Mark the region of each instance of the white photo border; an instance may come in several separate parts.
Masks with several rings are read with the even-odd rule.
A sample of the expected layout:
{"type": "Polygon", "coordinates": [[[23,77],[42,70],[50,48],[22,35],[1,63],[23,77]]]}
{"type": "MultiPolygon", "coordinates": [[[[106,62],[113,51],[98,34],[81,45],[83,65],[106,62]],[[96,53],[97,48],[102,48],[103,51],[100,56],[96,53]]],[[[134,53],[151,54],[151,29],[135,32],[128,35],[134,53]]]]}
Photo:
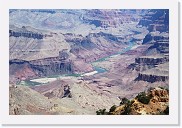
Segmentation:
{"type": "Polygon", "coordinates": [[[106,1],[98,0],[11,0],[1,0],[0,9],[0,40],[1,38],[0,47],[0,53],[1,60],[0,67],[0,83],[1,87],[0,92],[0,99],[1,103],[0,107],[1,111],[1,123],[6,125],[11,124],[19,124],[23,125],[27,124],[42,125],[179,125],[179,71],[178,38],[178,0],[139,0],[104,0],[106,1]],[[170,99],[169,108],[170,108],[169,115],[106,115],[9,115],[9,9],[169,9],[169,95],[170,99]]]}

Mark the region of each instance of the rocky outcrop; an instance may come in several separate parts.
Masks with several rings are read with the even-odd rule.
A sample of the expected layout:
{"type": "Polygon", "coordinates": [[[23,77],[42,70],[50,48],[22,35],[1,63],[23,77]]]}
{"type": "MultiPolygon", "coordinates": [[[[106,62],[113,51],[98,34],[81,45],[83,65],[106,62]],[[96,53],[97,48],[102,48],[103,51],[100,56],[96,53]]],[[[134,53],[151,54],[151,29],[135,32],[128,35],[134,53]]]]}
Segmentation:
{"type": "Polygon", "coordinates": [[[128,100],[130,99],[125,98],[125,97],[121,99],[120,105],[118,106],[115,105],[110,108],[109,112],[106,111],[106,109],[101,109],[98,111],[96,111],[97,115],[169,115],[169,91],[166,89],[161,88],[159,87],[155,87],[157,88],[152,88],[150,89],[146,92],[140,92],[135,98],[128,100]]]}
{"type": "Polygon", "coordinates": [[[169,57],[168,56],[158,55],[155,55],[151,56],[144,56],[136,58],[135,59],[135,63],[130,64],[128,67],[130,69],[138,71],[148,70],[149,69],[154,68],[161,64],[165,63],[169,61],[169,57]]]}
{"type": "Polygon", "coordinates": [[[9,34],[10,38],[11,36],[18,37],[24,37],[38,39],[43,39],[43,35],[41,34],[29,32],[15,32],[11,30],[10,29],[9,34]]]}
{"type": "Polygon", "coordinates": [[[97,46],[88,38],[83,39],[80,43],[81,47],[83,47],[83,48],[88,50],[91,49],[95,48],[97,46]]]}
{"type": "Polygon", "coordinates": [[[66,85],[64,87],[64,93],[62,97],[62,98],[66,97],[71,98],[72,97],[70,89],[70,86],[66,85]]]}
{"type": "Polygon", "coordinates": [[[169,40],[169,33],[163,33],[155,32],[151,32],[147,34],[143,40],[142,44],[150,43],[154,43],[160,41],[164,41],[169,40]]]}
{"type": "Polygon", "coordinates": [[[160,88],[153,88],[155,89],[151,89],[150,92],[152,97],[156,97],[152,99],[151,102],[155,103],[156,102],[169,102],[169,90],[160,88]]]}
{"type": "Polygon", "coordinates": [[[169,80],[169,63],[167,62],[162,64],[156,65],[155,66],[155,67],[149,69],[143,70],[145,71],[140,71],[137,78],[134,80],[139,81],[146,81],[152,83],[156,82],[160,82],[160,81],[164,82],[169,80]]]}
{"type": "Polygon", "coordinates": [[[91,33],[88,35],[84,37],[80,35],[74,35],[69,34],[64,35],[66,36],[65,40],[68,41],[71,46],[70,53],[74,54],[79,60],[83,60],[86,62],[92,62],[98,59],[115,53],[121,51],[122,48],[128,44],[124,43],[123,38],[119,36],[102,32],[98,32],[100,33],[91,33]]]}
{"type": "Polygon", "coordinates": [[[20,62],[12,60],[10,62],[10,75],[14,75],[19,79],[27,79],[39,77],[54,75],[65,74],[69,74],[73,72],[72,66],[72,62],[66,61],[52,61],[54,60],[47,61],[43,59],[41,60],[37,60],[35,61],[23,62],[21,59],[20,62]],[[21,62],[21,66],[20,64],[21,62]],[[25,72],[27,73],[24,73],[25,72]]]}
{"type": "Polygon", "coordinates": [[[164,74],[164,76],[160,76],[156,75],[148,74],[139,73],[138,77],[134,80],[141,81],[139,80],[146,81],[152,83],[159,81],[164,81],[169,80],[169,76],[165,76],[164,74]]]}
{"type": "Polygon", "coordinates": [[[164,56],[145,56],[141,57],[135,58],[135,63],[140,64],[152,65],[156,65],[164,63],[169,61],[169,58],[164,56]]]}
{"type": "Polygon", "coordinates": [[[29,79],[39,77],[37,76],[41,76],[41,73],[37,70],[33,68],[32,67],[32,66],[29,61],[19,60],[10,60],[9,63],[9,65],[10,83],[19,84],[21,80],[29,79]]]}
{"type": "Polygon", "coordinates": [[[64,98],[66,97],[70,98],[72,97],[71,90],[71,89],[68,83],[70,82],[66,82],[63,80],[59,80],[58,78],[58,80],[48,83],[43,86],[32,86],[31,88],[36,91],[40,93],[49,98],[49,99],[54,98],[56,97],[62,99],[60,98],[64,98]]]}
{"type": "Polygon", "coordinates": [[[164,54],[168,54],[169,52],[169,10],[167,9],[153,9],[147,12],[145,16],[140,20],[139,25],[146,26],[149,31],[149,32],[145,37],[143,40],[142,44],[153,44],[146,50],[145,54],[147,55],[164,54]]]}
{"type": "Polygon", "coordinates": [[[44,76],[56,75],[63,74],[69,74],[73,72],[72,66],[72,62],[70,61],[56,61],[52,60],[48,61],[42,59],[42,60],[31,61],[31,66],[32,68],[37,70],[41,72],[44,76]]]}
{"type": "Polygon", "coordinates": [[[152,83],[161,81],[164,82],[168,80],[169,78],[169,57],[167,56],[161,55],[157,54],[159,55],[147,56],[143,56],[136,58],[135,59],[135,63],[130,64],[127,68],[133,70],[137,71],[138,73],[138,74],[135,79],[135,81],[144,81],[152,83]]]}
{"type": "Polygon", "coordinates": [[[71,52],[75,53],[74,52],[74,48],[76,48],[83,49],[83,48],[88,50],[91,49],[95,48],[100,49],[104,46],[100,45],[97,45],[97,41],[98,39],[101,43],[102,40],[98,38],[102,38],[108,41],[111,41],[115,43],[121,43],[122,45],[123,38],[112,34],[101,32],[98,33],[91,33],[88,35],[84,37],[80,35],[68,34],[64,34],[65,38],[65,39],[67,42],[75,44],[75,47],[73,44],[72,47],[71,52]],[[94,39],[97,38],[97,40],[94,39]]]}
{"type": "Polygon", "coordinates": [[[148,48],[147,53],[151,53],[149,52],[155,49],[156,49],[157,52],[163,54],[168,54],[169,52],[169,41],[168,40],[164,40],[162,41],[156,42],[151,46],[148,48]]]}
{"type": "Polygon", "coordinates": [[[18,28],[14,26],[10,26],[9,35],[10,38],[11,36],[18,37],[23,37],[37,39],[43,39],[44,35],[42,33],[34,31],[33,29],[33,31],[27,30],[29,29],[24,26],[22,28],[18,28]]]}
{"type": "Polygon", "coordinates": [[[10,60],[9,62],[10,66],[10,75],[14,75],[18,78],[16,79],[28,79],[37,77],[48,76],[55,75],[66,74],[70,74],[74,72],[73,65],[72,61],[68,59],[69,56],[64,50],[60,52],[58,57],[47,58],[43,59],[29,61],[19,60],[10,60]],[[24,73],[25,72],[27,73],[24,73]]]}
{"type": "Polygon", "coordinates": [[[148,27],[148,29],[151,33],[151,31],[168,32],[169,30],[169,10],[167,9],[152,9],[147,13],[146,14],[140,21],[139,24],[140,25],[148,27]]]}

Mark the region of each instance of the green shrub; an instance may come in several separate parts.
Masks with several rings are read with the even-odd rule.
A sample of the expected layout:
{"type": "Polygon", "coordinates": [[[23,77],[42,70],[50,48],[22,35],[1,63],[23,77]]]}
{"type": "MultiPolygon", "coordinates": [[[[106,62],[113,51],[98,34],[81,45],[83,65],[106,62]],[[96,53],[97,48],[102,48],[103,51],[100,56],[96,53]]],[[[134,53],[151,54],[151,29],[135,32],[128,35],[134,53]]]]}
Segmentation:
{"type": "Polygon", "coordinates": [[[116,108],[118,106],[114,105],[110,108],[109,113],[113,112],[116,108]]]}
{"type": "Polygon", "coordinates": [[[124,97],[124,98],[121,99],[120,105],[126,104],[130,101],[128,99],[124,97]]]}
{"type": "Polygon", "coordinates": [[[153,97],[150,95],[148,95],[144,92],[142,92],[138,94],[136,98],[138,99],[138,101],[144,104],[147,104],[151,101],[149,100],[153,97]]]}
{"type": "Polygon", "coordinates": [[[100,110],[96,111],[96,114],[99,115],[108,115],[108,112],[106,112],[106,109],[98,109],[100,110]]]}
{"type": "Polygon", "coordinates": [[[169,115],[169,106],[167,106],[167,107],[164,111],[165,116],[166,115],[169,115]]]}
{"type": "Polygon", "coordinates": [[[129,115],[132,109],[131,108],[131,107],[134,102],[134,100],[129,101],[131,100],[127,100],[126,104],[125,102],[124,112],[120,114],[123,115],[129,115]]]}

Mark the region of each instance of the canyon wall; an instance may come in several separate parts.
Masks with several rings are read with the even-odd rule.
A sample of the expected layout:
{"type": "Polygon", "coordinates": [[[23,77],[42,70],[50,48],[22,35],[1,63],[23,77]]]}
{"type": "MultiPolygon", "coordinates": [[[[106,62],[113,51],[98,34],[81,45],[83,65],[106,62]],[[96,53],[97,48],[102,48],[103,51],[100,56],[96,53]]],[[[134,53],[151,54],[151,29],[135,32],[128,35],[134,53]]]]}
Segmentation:
{"type": "Polygon", "coordinates": [[[48,58],[35,60],[30,61],[20,60],[14,59],[16,60],[11,60],[9,61],[10,69],[10,74],[13,75],[19,79],[29,79],[39,77],[55,75],[66,74],[71,74],[74,72],[73,65],[72,61],[68,59],[68,55],[64,52],[60,52],[59,56],[57,57],[48,58]],[[27,71],[25,76],[24,72],[27,71]]]}
{"type": "Polygon", "coordinates": [[[152,9],[147,13],[146,14],[141,20],[140,19],[139,25],[146,26],[150,32],[154,31],[167,32],[169,31],[169,10],[167,9],[152,9]]]}
{"type": "Polygon", "coordinates": [[[143,80],[141,81],[146,81],[152,83],[159,81],[163,81],[164,83],[164,81],[169,80],[169,76],[164,76],[166,75],[162,76],[163,75],[159,76],[157,75],[147,74],[139,73],[138,77],[135,79],[138,81],[143,80]]]}
{"type": "Polygon", "coordinates": [[[38,33],[28,32],[30,31],[25,32],[27,31],[23,32],[18,32],[11,30],[9,30],[9,36],[12,37],[10,36],[19,37],[24,37],[36,39],[43,39],[44,35],[38,33]]]}
{"type": "Polygon", "coordinates": [[[168,58],[164,56],[165,57],[161,56],[142,56],[144,57],[140,57],[135,59],[135,63],[139,64],[143,64],[141,63],[148,65],[156,65],[164,63],[169,61],[169,58],[168,58]]]}

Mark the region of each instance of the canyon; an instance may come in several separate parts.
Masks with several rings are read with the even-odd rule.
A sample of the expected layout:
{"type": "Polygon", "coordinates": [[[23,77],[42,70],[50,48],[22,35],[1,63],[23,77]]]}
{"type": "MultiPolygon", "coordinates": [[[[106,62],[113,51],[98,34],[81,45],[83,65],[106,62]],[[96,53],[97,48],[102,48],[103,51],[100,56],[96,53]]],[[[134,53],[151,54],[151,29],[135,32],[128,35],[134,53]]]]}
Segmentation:
{"type": "MultiPolygon", "coordinates": [[[[142,92],[147,92],[151,88],[161,91],[159,87],[169,89],[169,10],[165,9],[142,9],[138,10],[132,9],[120,9],[115,10],[103,9],[56,10],[28,10],[24,9],[18,10],[10,10],[9,45],[9,68],[10,114],[17,115],[37,114],[56,115],[96,115],[98,111],[104,109],[108,111],[113,105],[117,105],[120,114],[121,107],[119,105],[124,97],[130,100],[134,98],[142,92]]],[[[149,110],[150,105],[155,106],[155,101],[147,105],[143,105],[144,107],[141,111],[137,110],[132,114],[158,114],[158,112],[151,112],[157,109],[149,110]]],[[[156,102],[158,107],[164,105],[161,109],[163,112],[168,106],[169,100],[164,100],[165,104],[156,102]]],[[[113,114],[118,115],[115,109],[113,114]]],[[[136,104],[142,105],[136,100],[136,104]]],[[[166,97],[169,94],[165,93],[166,97]]]]}

